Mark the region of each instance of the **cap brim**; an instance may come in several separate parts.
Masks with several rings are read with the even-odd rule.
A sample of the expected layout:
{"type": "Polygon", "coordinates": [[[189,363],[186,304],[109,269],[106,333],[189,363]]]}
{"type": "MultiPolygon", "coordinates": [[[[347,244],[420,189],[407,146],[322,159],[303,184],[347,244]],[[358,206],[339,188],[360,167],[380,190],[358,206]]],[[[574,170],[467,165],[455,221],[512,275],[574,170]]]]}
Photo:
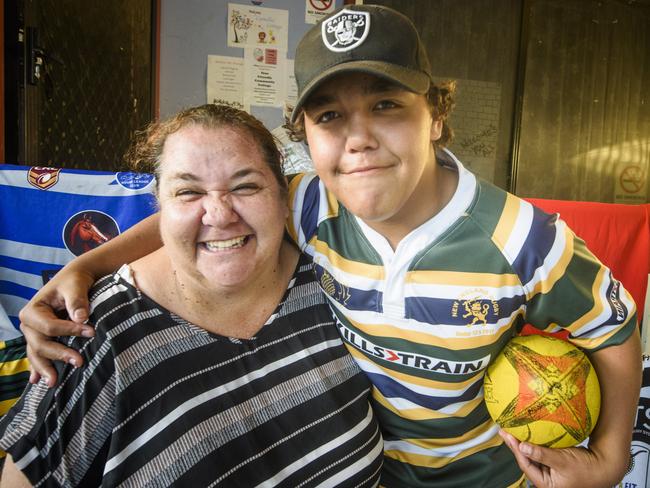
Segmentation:
{"type": "Polygon", "coordinates": [[[290,121],[294,123],[308,98],[322,83],[339,74],[346,72],[358,72],[371,74],[391,81],[408,90],[422,95],[428,91],[430,84],[430,79],[428,75],[421,71],[413,70],[400,66],[384,62],[364,60],[366,61],[354,61],[338,64],[330,68],[325,70],[311,81],[303,90],[298,98],[292,111],[290,121]]]}

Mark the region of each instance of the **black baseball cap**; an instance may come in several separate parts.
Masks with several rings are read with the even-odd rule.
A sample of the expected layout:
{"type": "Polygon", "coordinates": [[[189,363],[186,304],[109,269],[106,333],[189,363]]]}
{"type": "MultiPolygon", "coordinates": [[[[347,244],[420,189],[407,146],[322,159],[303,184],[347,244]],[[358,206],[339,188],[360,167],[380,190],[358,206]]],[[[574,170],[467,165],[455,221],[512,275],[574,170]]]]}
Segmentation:
{"type": "Polygon", "coordinates": [[[428,91],[431,79],[430,65],[425,48],[413,23],[404,15],[388,7],[373,5],[347,5],[323,19],[306,33],[299,43],[296,50],[294,70],[298,89],[298,98],[291,115],[291,123],[295,121],[305,102],[313,91],[325,81],[337,74],[344,72],[364,72],[387,79],[415,93],[423,94],[428,91]]]}

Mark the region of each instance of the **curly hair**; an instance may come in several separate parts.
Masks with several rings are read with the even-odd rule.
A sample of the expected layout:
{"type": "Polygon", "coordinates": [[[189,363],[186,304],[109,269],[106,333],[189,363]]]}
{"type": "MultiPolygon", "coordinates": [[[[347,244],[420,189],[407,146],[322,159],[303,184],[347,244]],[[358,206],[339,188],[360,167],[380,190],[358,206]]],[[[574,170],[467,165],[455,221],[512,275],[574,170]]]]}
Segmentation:
{"type": "Polygon", "coordinates": [[[434,120],[438,120],[442,121],[442,129],[440,138],[433,143],[438,147],[446,147],[453,141],[454,133],[449,123],[448,119],[455,105],[456,82],[452,80],[448,80],[437,85],[432,83],[427,94],[427,100],[434,120]]]}
{"type": "MultiPolygon", "coordinates": [[[[449,124],[448,119],[455,105],[455,101],[456,81],[449,80],[436,84],[432,82],[426,96],[429,108],[432,114],[433,119],[442,121],[443,124],[440,138],[433,143],[437,147],[445,147],[451,143],[454,135],[453,130],[449,124]]],[[[283,126],[288,132],[290,139],[295,142],[300,142],[306,140],[304,125],[304,111],[301,112],[293,125],[290,121],[291,111],[288,109],[288,114],[285,118],[285,123],[283,126]]]]}
{"type": "Polygon", "coordinates": [[[259,120],[246,112],[227,105],[207,104],[182,110],[167,120],[151,123],[143,130],[135,133],[130,147],[125,156],[126,161],[134,171],[155,173],[158,182],[160,178],[160,161],[164,148],[164,144],[169,136],[190,125],[196,125],[208,128],[217,128],[226,127],[249,134],[258,145],[267,164],[274,175],[283,193],[287,193],[287,182],[282,170],[282,157],[275,138],[259,120]]]}

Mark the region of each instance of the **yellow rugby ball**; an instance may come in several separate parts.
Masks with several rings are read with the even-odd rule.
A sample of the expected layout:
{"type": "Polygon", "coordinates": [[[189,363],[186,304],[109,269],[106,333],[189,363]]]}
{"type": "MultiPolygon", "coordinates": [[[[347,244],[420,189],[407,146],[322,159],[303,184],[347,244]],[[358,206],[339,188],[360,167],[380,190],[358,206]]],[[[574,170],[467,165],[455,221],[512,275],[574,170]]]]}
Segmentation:
{"type": "Polygon", "coordinates": [[[488,412],[496,423],[519,440],[547,447],[562,448],[577,445],[589,436],[597,421],[600,409],[600,388],[595,369],[585,354],[573,345],[563,340],[540,335],[514,337],[488,367],[484,381],[484,395],[488,412]]]}

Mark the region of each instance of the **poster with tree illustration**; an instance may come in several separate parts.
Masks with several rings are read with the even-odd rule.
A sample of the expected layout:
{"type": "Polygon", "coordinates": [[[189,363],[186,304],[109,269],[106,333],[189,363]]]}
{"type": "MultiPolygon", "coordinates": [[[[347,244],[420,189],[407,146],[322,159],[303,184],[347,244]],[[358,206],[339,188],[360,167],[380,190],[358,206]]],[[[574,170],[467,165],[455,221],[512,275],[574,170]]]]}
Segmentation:
{"type": "Polygon", "coordinates": [[[228,3],[228,34],[227,39],[229,47],[258,47],[263,46],[276,48],[282,52],[287,50],[288,22],[288,11],[277,9],[249,6],[240,4],[228,3]]]}

